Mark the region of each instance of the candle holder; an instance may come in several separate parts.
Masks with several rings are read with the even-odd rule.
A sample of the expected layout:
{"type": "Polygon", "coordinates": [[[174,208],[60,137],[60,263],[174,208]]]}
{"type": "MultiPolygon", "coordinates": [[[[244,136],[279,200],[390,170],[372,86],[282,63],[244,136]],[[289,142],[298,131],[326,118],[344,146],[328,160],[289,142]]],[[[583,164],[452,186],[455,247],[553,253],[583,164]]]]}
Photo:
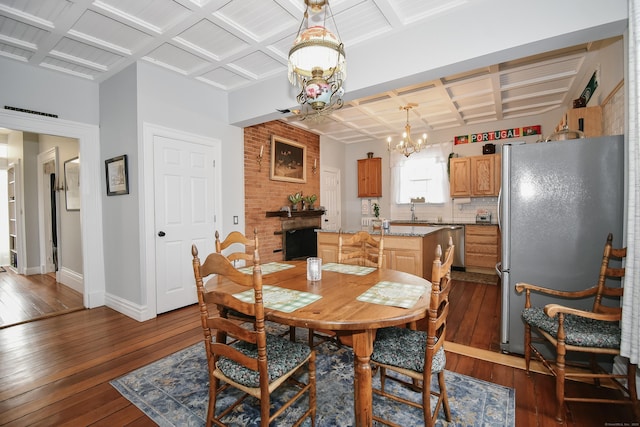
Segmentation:
{"type": "Polygon", "coordinates": [[[257,162],[259,166],[259,171],[261,171],[261,164],[263,157],[263,155],[264,145],[262,145],[259,153],[256,157],[257,162]]]}
{"type": "Polygon", "coordinates": [[[312,174],[315,175],[317,174],[317,159],[314,159],[314,162],[312,168],[311,166],[312,172],[312,174]]]}

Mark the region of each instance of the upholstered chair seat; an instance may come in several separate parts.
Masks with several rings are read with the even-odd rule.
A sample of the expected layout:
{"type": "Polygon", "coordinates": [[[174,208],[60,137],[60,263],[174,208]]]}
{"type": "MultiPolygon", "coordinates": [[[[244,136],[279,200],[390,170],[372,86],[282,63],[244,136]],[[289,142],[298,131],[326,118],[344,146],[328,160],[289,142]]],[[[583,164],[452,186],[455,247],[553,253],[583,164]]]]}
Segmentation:
{"type": "MultiPolygon", "coordinates": [[[[403,328],[392,327],[390,328],[384,328],[377,331],[372,360],[379,363],[419,372],[423,372],[424,368],[427,340],[427,333],[423,331],[415,331],[403,328]]],[[[437,373],[445,369],[446,359],[444,348],[440,347],[434,355],[432,363],[432,373],[437,373]]]]}
{"type": "MultiPolygon", "coordinates": [[[[564,321],[565,339],[565,344],[586,347],[611,348],[611,349],[620,348],[621,333],[621,329],[618,321],[604,321],[567,314],[564,321]]],[[[532,307],[524,309],[522,314],[523,318],[527,323],[548,333],[552,336],[557,339],[558,327],[558,321],[546,315],[542,307],[532,307]]]]}
{"type": "MultiPolygon", "coordinates": [[[[311,350],[308,345],[294,342],[276,335],[267,334],[267,350],[268,372],[269,384],[283,376],[308,359],[311,350]]],[[[220,357],[217,363],[217,369],[226,377],[244,386],[253,388],[260,386],[259,382],[260,376],[259,372],[248,368],[245,366],[225,357],[220,357]]],[[[243,341],[238,341],[230,345],[235,349],[252,358],[258,358],[258,350],[257,346],[243,341]]]]}

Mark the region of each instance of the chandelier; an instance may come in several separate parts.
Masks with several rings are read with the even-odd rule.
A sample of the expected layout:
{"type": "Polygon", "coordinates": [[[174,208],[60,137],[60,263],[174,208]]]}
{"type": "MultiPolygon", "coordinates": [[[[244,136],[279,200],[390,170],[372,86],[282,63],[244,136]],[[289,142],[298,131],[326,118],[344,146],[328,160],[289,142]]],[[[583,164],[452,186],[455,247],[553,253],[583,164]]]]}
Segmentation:
{"type": "Polygon", "coordinates": [[[288,77],[291,84],[301,89],[296,98],[301,110],[291,110],[303,119],[310,117],[320,117],[342,107],[343,103],[342,96],[344,94],[343,83],[346,78],[346,62],[344,48],[340,38],[326,28],[327,17],[329,14],[337,33],[337,28],[327,0],[305,0],[306,8],[295,40],[289,52],[288,63],[288,77]],[[319,20],[319,13],[324,13],[322,20],[322,25],[309,25],[309,11],[319,20]]]}
{"type": "Polygon", "coordinates": [[[394,150],[401,153],[406,157],[408,157],[412,154],[420,151],[427,143],[427,134],[423,132],[422,138],[414,142],[411,136],[411,127],[409,123],[409,111],[418,105],[414,103],[410,103],[405,106],[401,106],[399,110],[405,110],[407,116],[405,128],[401,139],[397,144],[393,145],[391,135],[387,139],[388,152],[394,150]]]}

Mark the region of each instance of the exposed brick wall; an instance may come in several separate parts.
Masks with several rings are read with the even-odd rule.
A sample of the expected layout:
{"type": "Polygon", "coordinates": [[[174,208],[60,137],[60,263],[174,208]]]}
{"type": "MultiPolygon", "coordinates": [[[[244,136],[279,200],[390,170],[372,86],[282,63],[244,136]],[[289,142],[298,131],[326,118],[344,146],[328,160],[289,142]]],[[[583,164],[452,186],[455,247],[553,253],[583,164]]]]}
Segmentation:
{"type": "Polygon", "coordinates": [[[245,205],[245,213],[246,235],[253,235],[253,229],[257,227],[260,243],[260,252],[261,262],[281,261],[283,257],[282,252],[273,252],[283,247],[282,235],[273,233],[282,231],[281,219],[277,217],[266,218],[266,211],[277,211],[283,206],[291,205],[287,195],[302,191],[304,196],[314,194],[318,196],[315,206],[320,206],[320,184],[319,167],[320,163],[319,136],[281,121],[274,121],[244,128],[245,205]],[[291,140],[306,146],[307,178],[307,183],[295,183],[270,180],[271,139],[272,135],[291,140]],[[260,168],[256,160],[264,144],[263,159],[260,168]],[[318,172],[315,176],[312,172],[313,160],[317,159],[318,172]]]}

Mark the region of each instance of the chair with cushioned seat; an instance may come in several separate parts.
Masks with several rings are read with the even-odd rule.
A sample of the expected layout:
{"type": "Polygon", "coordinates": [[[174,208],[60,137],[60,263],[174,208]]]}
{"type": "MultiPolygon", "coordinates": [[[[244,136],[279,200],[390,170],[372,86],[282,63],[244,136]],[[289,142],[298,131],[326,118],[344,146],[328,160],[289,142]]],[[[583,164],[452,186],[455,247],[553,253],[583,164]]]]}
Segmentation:
{"type": "MultiPolygon", "coordinates": [[[[435,258],[432,271],[432,288],[430,294],[430,303],[426,317],[414,325],[416,329],[397,327],[383,328],[377,331],[373,353],[371,357],[372,366],[380,371],[380,389],[373,388],[373,392],[386,398],[422,409],[425,426],[434,426],[440,409],[444,408],[446,421],[451,421],[451,415],[444,376],[446,361],[444,346],[446,331],[446,322],[449,309],[449,294],[451,282],[450,272],[453,261],[455,247],[450,240],[443,259],[441,246],[437,245],[435,258]],[[421,404],[410,401],[393,394],[385,388],[387,380],[393,380],[413,389],[420,387],[422,394],[421,404]],[[437,376],[439,391],[431,389],[433,375],[437,376]],[[430,402],[431,394],[438,398],[432,414],[430,402]],[[389,375],[391,370],[396,375],[389,375]]],[[[374,413],[373,420],[391,426],[398,426],[393,421],[383,419],[374,413]]]]}
{"type": "MultiPolygon", "coordinates": [[[[221,242],[219,233],[216,229],[215,234],[215,248],[216,252],[221,254],[225,251],[224,255],[234,266],[241,267],[252,265],[253,251],[258,249],[258,242],[257,231],[254,229],[254,239],[249,239],[243,234],[237,231],[233,231],[221,242]],[[243,261],[241,265],[237,265],[239,261],[243,261]],[[235,252],[230,252],[230,250],[235,250],[235,252]]],[[[245,316],[240,313],[231,311],[226,307],[220,307],[220,314],[224,317],[230,317],[244,320],[253,321],[253,318],[245,316]]]]}
{"type": "Polygon", "coordinates": [[[192,245],[193,265],[209,372],[209,400],[206,425],[224,426],[222,419],[249,395],[260,400],[260,426],[266,427],[294,403],[304,401],[303,396],[308,395],[308,408],[304,409],[296,425],[309,418],[315,427],[316,398],[315,351],[305,344],[293,342],[278,336],[267,334],[265,328],[261,271],[257,248],[252,255],[253,274],[239,272],[224,255],[212,252],[201,265],[196,246],[192,245]],[[217,291],[215,286],[205,291],[203,278],[215,274],[214,280],[229,280],[248,290],[253,290],[254,302],[244,302],[225,292],[217,291]],[[271,413],[271,393],[285,384],[295,386],[296,392],[289,396],[289,400],[271,413]],[[216,398],[230,386],[245,392],[233,403],[227,406],[216,416],[216,398]],[[210,314],[209,309],[210,304],[229,308],[250,318],[252,322],[210,314]],[[305,372],[307,376],[306,382],[302,382],[305,372]]]}
{"type": "MultiPolygon", "coordinates": [[[[240,267],[252,265],[252,252],[258,248],[258,243],[257,232],[254,228],[254,240],[250,239],[240,232],[236,231],[229,233],[223,241],[220,241],[220,236],[217,230],[215,232],[215,245],[216,253],[221,253],[225,252],[224,254],[234,266],[240,267]],[[236,264],[242,260],[241,266],[236,264]],[[235,252],[229,252],[235,249],[235,252]]],[[[221,308],[223,317],[235,317],[253,321],[254,320],[235,312],[231,311],[227,308],[221,308]]],[[[288,333],[291,341],[295,341],[295,327],[290,327],[288,333]]]]}
{"type": "MultiPolygon", "coordinates": [[[[378,268],[382,268],[384,261],[383,249],[384,247],[384,231],[382,228],[379,240],[374,239],[368,232],[364,231],[357,232],[351,236],[347,237],[340,230],[338,238],[338,263],[345,264],[352,264],[378,268]]],[[[332,341],[338,345],[343,344],[351,347],[353,339],[349,336],[344,336],[336,340],[336,332],[325,330],[317,330],[309,329],[309,342],[312,347],[326,341],[332,341]],[[320,341],[314,339],[318,337],[320,341]]]]}
{"type": "Polygon", "coordinates": [[[639,417],[636,387],[636,366],[627,362],[627,373],[623,374],[605,372],[598,363],[597,357],[605,355],[612,357],[620,354],[621,329],[619,323],[621,319],[622,311],[619,300],[623,294],[621,282],[625,272],[624,268],[610,265],[612,258],[621,266],[626,254],[626,248],[612,248],[613,235],[609,233],[605,245],[597,285],[585,290],[576,292],[561,291],[525,283],[517,283],[515,287],[517,292],[525,292],[525,307],[522,313],[525,324],[525,358],[527,374],[529,374],[531,355],[532,351],[556,378],[556,420],[560,423],[564,421],[565,401],[586,402],[598,402],[622,404],[631,404],[639,417]],[[617,399],[609,394],[605,397],[567,397],[565,391],[565,380],[570,379],[584,379],[591,378],[598,387],[601,379],[608,379],[628,397],[622,395],[617,399]],[[567,305],[549,304],[544,307],[533,307],[531,301],[531,292],[544,294],[561,298],[565,304],[570,304],[572,300],[590,298],[594,300],[591,311],[575,309],[567,305]],[[546,359],[540,350],[536,347],[537,343],[550,343],[555,351],[555,361],[546,359]],[[572,361],[567,363],[567,351],[589,356],[589,363],[572,361]],[[576,366],[578,370],[567,370],[565,366],[576,366]],[[610,299],[607,306],[603,303],[609,298],[614,299],[614,304],[610,299]],[[626,379],[628,387],[621,383],[620,379],[626,379]],[[535,330],[537,337],[531,337],[535,330]]]}

